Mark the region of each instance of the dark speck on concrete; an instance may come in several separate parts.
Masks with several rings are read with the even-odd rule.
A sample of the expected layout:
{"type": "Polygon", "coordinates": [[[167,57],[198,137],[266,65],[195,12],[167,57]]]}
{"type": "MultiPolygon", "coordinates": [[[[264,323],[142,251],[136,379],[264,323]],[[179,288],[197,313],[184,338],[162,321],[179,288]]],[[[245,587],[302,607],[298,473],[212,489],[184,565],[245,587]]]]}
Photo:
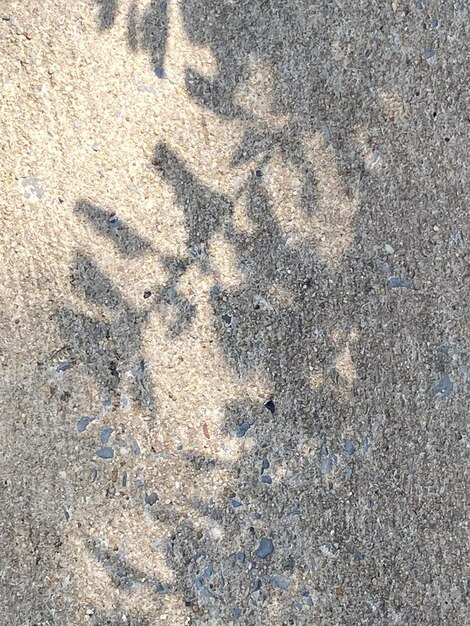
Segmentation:
{"type": "Polygon", "coordinates": [[[216,297],[220,295],[220,288],[216,285],[214,286],[212,286],[210,290],[210,293],[212,297],[216,297]]]}
{"type": "Polygon", "coordinates": [[[354,556],[355,560],[359,561],[363,561],[366,558],[364,553],[357,551],[354,556]]]}
{"type": "Polygon", "coordinates": [[[106,399],[102,401],[102,406],[106,408],[110,408],[112,405],[112,401],[110,399],[106,399]]]}
{"type": "Polygon", "coordinates": [[[114,452],[113,448],[109,447],[104,447],[97,451],[97,455],[99,458],[106,459],[112,459],[114,456],[114,452]]]}
{"type": "Polygon", "coordinates": [[[94,417],[84,416],[77,421],[77,431],[80,433],[84,432],[92,421],[94,421],[94,417]]]}
{"type": "Polygon", "coordinates": [[[285,577],[281,575],[276,574],[274,575],[270,575],[265,577],[265,580],[275,587],[280,589],[287,590],[289,586],[289,580],[285,577]]]}
{"type": "Polygon", "coordinates": [[[412,287],[412,283],[409,281],[400,277],[395,276],[388,278],[387,285],[389,289],[394,289],[401,288],[408,289],[412,287]]]}
{"type": "Polygon", "coordinates": [[[266,458],[265,458],[262,460],[261,469],[262,472],[269,468],[270,466],[269,460],[266,458]]]}
{"type": "Polygon", "coordinates": [[[152,293],[150,290],[145,290],[143,295],[144,299],[147,299],[151,297],[152,293]]]}
{"type": "Polygon", "coordinates": [[[261,588],[262,584],[261,578],[260,580],[259,578],[255,580],[252,590],[252,594],[253,593],[257,591],[261,588]]]}
{"type": "Polygon", "coordinates": [[[354,443],[350,441],[347,441],[344,447],[346,454],[350,455],[350,456],[354,454],[356,449],[354,443]]]}
{"type": "Polygon", "coordinates": [[[109,440],[114,430],[113,428],[109,426],[104,426],[101,432],[100,439],[101,443],[104,444],[108,443],[109,440]]]}
{"type": "Polygon", "coordinates": [[[157,78],[161,79],[165,78],[165,72],[163,68],[158,66],[156,66],[154,70],[154,72],[157,77],[157,78]]]}
{"type": "Polygon", "coordinates": [[[255,552],[256,556],[260,558],[264,559],[270,556],[274,551],[274,545],[272,539],[263,537],[260,541],[259,545],[255,552]]]}
{"type": "Polygon", "coordinates": [[[244,422],[244,423],[237,425],[236,430],[235,432],[237,437],[241,438],[245,436],[251,425],[249,422],[244,422]]]}
{"type": "Polygon", "coordinates": [[[272,400],[268,400],[264,405],[265,408],[273,414],[275,413],[275,405],[273,401],[272,400]]]}
{"type": "Polygon", "coordinates": [[[260,171],[259,169],[255,171],[255,173],[256,177],[261,178],[263,174],[261,170],[260,171]]]}
{"type": "Polygon", "coordinates": [[[231,505],[235,508],[241,507],[242,505],[242,504],[238,499],[232,498],[230,500],[231,505]]]}
{"type": "Polygon", "coordinates": [[[435,384],[433,388],[434,394],[438,396],[443,399],[447,399],[453,391],[454,387],[452,379],[449,375],[445,375],[435,384]]]}
{"type": "Polygon", "coordinates": [[[145,496],[145,503],[149,505],[149,506],[153,506],[158,500],[159,499],[158,495],[154,492],[150,492],[152,493],[146,493],[145,496]]]}
{"type": "Polygon", "coordinates": [[[428,60],[432,58],[435,54],[433,50],[428,48],[429,49],[425,49],[423,55],[426,60],[428,60]]]}
{"type": "Polygon", "coordinates": [[[264,475],[262,476],[261,477],[261,482],[267,484],[272,484],[272,478],[268,475],[264,475]]]}
{"type": "Polygon", "coordinates": [[[231,316],[227,314],[223,314],[222,316],[222,320],[228,325],[231,324],[232,318],[231,316]]]}
{"type": "Polygon", "coordinates": [[[68,511],[64,506],[63,508],[64,516],[66,521],[68,521],[70,519],[70,515],[68,511]]]}

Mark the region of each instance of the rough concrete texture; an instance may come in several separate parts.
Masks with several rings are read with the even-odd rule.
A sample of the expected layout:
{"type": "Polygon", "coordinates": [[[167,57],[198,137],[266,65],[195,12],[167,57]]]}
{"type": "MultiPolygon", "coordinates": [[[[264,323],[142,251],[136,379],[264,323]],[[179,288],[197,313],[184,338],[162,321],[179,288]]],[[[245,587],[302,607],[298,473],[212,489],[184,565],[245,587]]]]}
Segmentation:
{"type": "Polygon", "coordinates": [[[283,0],[74,0],[1,2],[1,264],[1,378],[0,623],[6,626],[301,625],[462,625],[467,623],[470,586],[467,484],[470,381],[469,310],[469,5],[461,1],[283,0]]]}

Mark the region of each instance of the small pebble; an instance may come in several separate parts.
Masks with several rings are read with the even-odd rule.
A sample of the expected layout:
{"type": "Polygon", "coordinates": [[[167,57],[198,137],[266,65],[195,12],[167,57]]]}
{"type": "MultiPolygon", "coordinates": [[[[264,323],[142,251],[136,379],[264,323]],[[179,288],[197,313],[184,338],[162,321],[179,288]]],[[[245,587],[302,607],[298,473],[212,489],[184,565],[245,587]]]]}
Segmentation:
{"type": "Polygon", "coordinates": [[[159,499],[158,495],[154,492],[150,492],[152,493],[146,493],[145,496],[145,503],[149,505],[149,506],[153,506],[159,499]]]}
{"type": "Polygon", "coordinates": [[[261,482],[265,484],[272,484],[272,478],[268,475],[264,475],[262,476],[261,477],[261,482]]]}
{"type": "Polygon", "coordinates": [[[262,472],[269,468],[270,466],[269,460],[266,458],[265,458],[262,460],[261,469],[262,472]]]}
{"type": "Polygon", "coordinates": [[[275,405],[273,401],[272,400],[268,400],[264,405],[265,408],[273,414],[275,413],[275,405]]]}
{"type": "Polygon", "coordinates": [[[265,559],[273,553],[274,549],[274,545],[272,539],[266,537],[262,537],[259,545],[255,552],[255,553],[258,558],[265,559]]]}
{"type": "Polygon", "coordinates": [[[257,591],[261,588],[262,584],[262,583],[261,579],[257,578],[255,582],[252,589],[252,593],[256,592],[257,591]]]}
{"type": "Polygon", "coordinates": [[[432,58],[435,54],[433,50],[428,48],[429,49],[425,49],[423,54],[424,58],[424,59],[428,60],[432,58]]]}
{"type": "Polygon", "coordinates": [[[113,448],[109,447],[104,447],[97,451],[97,455],[99,458],[106,459],[112,459],[114,456],[114,452],[113,448]]]}
{"type": "Polygon", "coordinates": [[[252,425],[248,422],[244,422],[244,423],[238,425],[235,432],[236,436],[240,438],[244,437],[251,426],[252,425]]]}
{"type": "Polygon", "coordinates": [[[393,276],[395,277],[390,277],[387,282],[387,286],[389,289],[393,289],[402,288],[408,289],[412,287],[412,283],[409,281],[400,277],[393,276]]]}
{"type": "Polygon", "coordinates": [[[108,443],[109,440],[111,436],[115,429],[109,426],[104,426],[101,432],[100,439],[101,443],[104,444],[108,443]]]}
{"type": "Polygon", "coordinates": [[[222,316],[222,320],[228,325],[231,324],[232,318],[231,316],[227,314],[223,314],[222,316]]]}
{"type": "Polygon", "coordinates": [[[138,489],[143,487],[144,485],[144,481],[141,479],[136,479],[135,482],[135,487],[138,489]]]}
{"type": "Polygon", "coordinates": [[[242,506],[242,502],[234,498],[231,498],[230,501],[231,505],[235,508],[241,507],[242,506]]]}
{"type": "Polygon", "coordinates": [[[143,295],[144,299],[147,299],[151,297],[152,293],[150,290],[145,290],[143,295]]]}
{"type": "Polygon", "coordinates": [[[78,433],[79,432],[80,433],[84,432],[92,421],[94,421],[94,418],[87,416],[85,416],[78,420],[76,425],[78,433]]]}
{"type": "Polygon", "coordinates": [[[261,178],[263,174],[261,170],[257,169],[255,173],[256,177],[261,178]]]}
{"type": "Polygon", "coordinates": [[[163,68],[158,66],[156,68],[155,66],[154,72],[157,77],[157,78],[161,79],[165,78],[165,73],[163,68]]]}

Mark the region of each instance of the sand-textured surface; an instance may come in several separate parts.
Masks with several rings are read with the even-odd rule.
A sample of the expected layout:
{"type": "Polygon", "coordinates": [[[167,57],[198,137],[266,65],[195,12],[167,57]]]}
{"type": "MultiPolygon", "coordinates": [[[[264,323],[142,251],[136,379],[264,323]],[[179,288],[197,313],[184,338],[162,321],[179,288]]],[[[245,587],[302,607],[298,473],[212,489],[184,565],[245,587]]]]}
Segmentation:
{"type": "Polygon", "coordinates": [[[464,625],[469,619],[468,418],[470,403],[469,255],[469,6],[462,1],[162,0],[5,0],[0,3],[0,370],[0,624],[7,626],[204,626],[464,625]]]}

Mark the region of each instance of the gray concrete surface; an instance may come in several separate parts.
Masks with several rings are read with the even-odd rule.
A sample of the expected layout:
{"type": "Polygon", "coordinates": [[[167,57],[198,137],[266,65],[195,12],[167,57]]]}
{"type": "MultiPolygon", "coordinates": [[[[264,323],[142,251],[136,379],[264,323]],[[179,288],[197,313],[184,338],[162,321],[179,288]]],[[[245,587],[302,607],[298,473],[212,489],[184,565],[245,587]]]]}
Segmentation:
{"type": "Polygon", "coordinates": [[[469,621],[468,416],[470,403],[468,7],[462,2],[234,0],[26,2],[2,3],[2,90],[0,105],[2,160],[1,237],[1,362],[0,623],[10,626],[295,625],[463,625],[469,621]]]}

